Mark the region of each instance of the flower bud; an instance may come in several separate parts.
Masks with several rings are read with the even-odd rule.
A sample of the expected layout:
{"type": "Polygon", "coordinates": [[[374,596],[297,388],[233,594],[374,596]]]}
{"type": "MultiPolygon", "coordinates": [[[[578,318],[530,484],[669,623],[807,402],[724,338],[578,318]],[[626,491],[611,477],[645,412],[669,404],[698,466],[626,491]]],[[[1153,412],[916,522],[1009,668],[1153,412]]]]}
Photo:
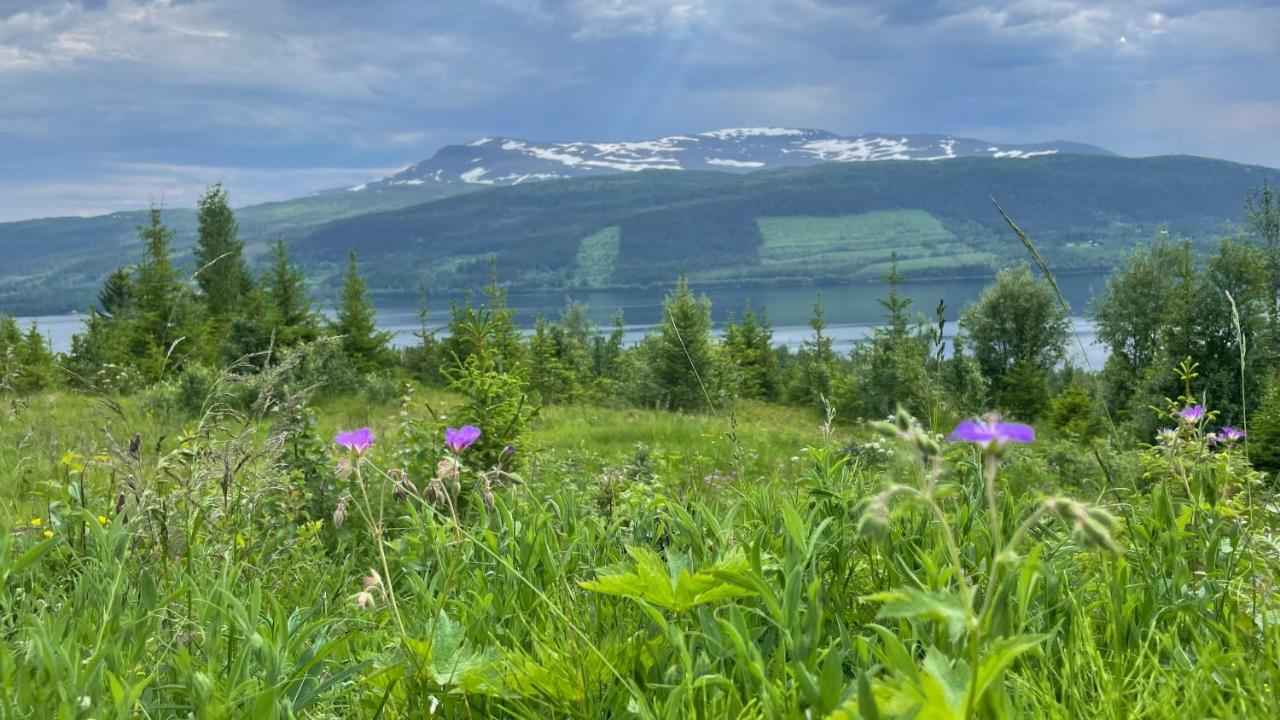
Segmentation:
{"type": "Polygon", "coordinates": [[[347,498],[345,495],[338,503],[333,514],[333,521],[335,529],[340,529],[344,523],[347,517],[347,498]]]}
{"type": "Polygon", "coordinates": [[[367,590],[359,592],[355,596],[355,603],[360,610],[371,611],[376,608],[376,602],[373,594],[367,590]]]}

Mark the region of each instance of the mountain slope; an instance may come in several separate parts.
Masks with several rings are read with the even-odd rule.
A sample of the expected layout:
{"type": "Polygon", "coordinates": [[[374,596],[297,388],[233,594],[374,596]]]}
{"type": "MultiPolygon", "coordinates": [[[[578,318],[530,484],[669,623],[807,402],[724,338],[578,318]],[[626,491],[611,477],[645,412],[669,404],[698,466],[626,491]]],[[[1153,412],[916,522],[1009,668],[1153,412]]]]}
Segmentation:
{"type": "Polygon", "coordinates": [[[868,279],[882,276],[894,251],[908,275],[927,277],[987,274],[1025,255],[990,206],[992,195],[1024,226],[1057,270],[1110,268],[1135,245],[1164,225],[1171,233],[1207,241],[1240,219],[1243,197],[1264,182],[1280,183],[1280,171],[1194,157],[1131,158],[1061,154],[1011,162],[984,157],[936,163],[898,162],[834,164],[743,174],[653,171],[518,185],[335,222],[312,231],[297,244],[305,259],[322,272],[335,272],[347,248],[358,248],[373,291],[384,296],[401,295],[421,284],[441,294],[481,285],[487,278],[489,256],[495,256],[503,279],[516,288],[633,287],[667,285],[683,270],[702,283],[771,284],[868,279]]]}
{"type": "Polygon", "coordinates": [[[463,145],[445,146],[434,157],[381,180],[355,186],[347,190],[357,193],[378,188],[443,184],[515,185],[533,181],[646,170],[706,170],[740,172],[834,162],[852,162],[886,160],[939,160],[969,157],[1022,159],[1059,153],[1107,155],[1111,152],[1094,146],[1068,142],[1010,145],[997,145],[984,141],[940,135],[888,135],[873,133],[845,137],[821,130],[784,128],[730,128],[693,135],[681,135],[634,142],[535,142],[511,138],[482,138],[463,145]]]}

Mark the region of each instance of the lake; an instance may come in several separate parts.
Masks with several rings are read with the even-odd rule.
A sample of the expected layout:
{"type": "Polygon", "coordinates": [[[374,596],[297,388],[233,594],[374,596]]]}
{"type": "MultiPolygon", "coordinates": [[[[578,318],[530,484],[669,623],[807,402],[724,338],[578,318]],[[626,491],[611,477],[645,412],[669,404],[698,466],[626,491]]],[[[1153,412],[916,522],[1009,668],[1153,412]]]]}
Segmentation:
{"type": "MultiPolygon", "coordinates": [[[[811,332],[808,325],[814,302],[822,302],[830,336],[838,349],[847,350],[883,321],[885,312],[877,301],[886,291],[884,284],[859,284],[774,288],[712,288],[702,292],[712,301],[713,321],[721,328],[731,313],[738,316],[749,301],[759,312],[763,310],[774,327],[774,342],[796,349],[811,332]]],[[[540,313],[556,319],[569,298],[587,304],[590,317],[608,331],[618,308],[623,312],[627,342],[635,342],[662,320],[662,291],[589,291],[513,293],[508,297],[521,327],[530,329],[540,313]]],[[[950,338],[962,307],[976,299],[990,279],[958,279],[902,283],[901,292],[914,301],[912,312],[931,322],[939,298],[945,303],[947,320],[946,337],[950,338]]],[[[1085,347],[1084,360],[1096,370],[1106,358],[1106,349],[1094,344],[1094,323],[1083,317],[1092,298],[1103,289],[1107,275],[1100,273],[1061,276],[1058,281],[1072,309],[1073,323],[1079,341],[1068,348],[1077,364],[1081,364],[1081,343],[1085,347]]],[[[396,304],[378,308],[380,326],[394,333],[396,345],[415,343],[414,332],[420,328],[416,307],[396,304]]],[[[71,314],[18,319],[25,328],[34,319],[58,352],[69,349],[72,335],[80,330],[84,315],[71,314]]],[[[449,301],[446,297],[431,300],[428,322],[432,328],[443,327],[448,318],[449,301]]]]}

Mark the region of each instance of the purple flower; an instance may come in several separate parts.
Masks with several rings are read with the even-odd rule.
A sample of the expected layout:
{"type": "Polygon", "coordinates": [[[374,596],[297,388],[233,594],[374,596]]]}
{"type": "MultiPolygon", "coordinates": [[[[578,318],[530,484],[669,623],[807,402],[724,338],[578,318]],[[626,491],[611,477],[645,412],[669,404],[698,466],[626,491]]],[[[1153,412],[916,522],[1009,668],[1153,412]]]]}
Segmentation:
{"type": "Polygon", "coordinates": [[[1190,424],[1196,424],[1202,419],[1205,413],[1204,407],[1200,405],[1191,405],[1177,412],[1177,416],[1182,420],[1190,424]]]}
{"type": "Polygon", "coordinates": [[[365,427],[350,431],[339,432],[334,438],[335,444],[360,454],[364,453],[373,443],[375,438],[371,428],[365,427]]]}
{"type": "Polygon", "coordinates": [[[1245,433],[1239,429],[1229,426],[1223,426],[1219,433],[1215,434],[1215,441],[1222,443],[1233,443],[1239,441],[1244,438],[1245,433]]]}
{"type": "Polygon", "coordinates": [[[509,444],[504,447],[502,452],[502,456],[505,457],[514,456],[516,450],[513,444],[509,444]]]}
{"type": "Polygon", "coordinates": [[[1019,423],[1001,422],[998,416],[990,415],[980,419],[964,420],[957,425],[950,436],[949,440],[972,442],[982,446],[987,451],[998,450],[1008,443],[1029,443],[1035,440],[1035,431],[1031,426],[1019,423]]]}
{"type": "Polygon", "coordinates": [[[459,428],[445,428],[445,444],[455,453],[460,453],[478,440],[481,435],[481,430],[477,427],[470,425],[459,428]]]}

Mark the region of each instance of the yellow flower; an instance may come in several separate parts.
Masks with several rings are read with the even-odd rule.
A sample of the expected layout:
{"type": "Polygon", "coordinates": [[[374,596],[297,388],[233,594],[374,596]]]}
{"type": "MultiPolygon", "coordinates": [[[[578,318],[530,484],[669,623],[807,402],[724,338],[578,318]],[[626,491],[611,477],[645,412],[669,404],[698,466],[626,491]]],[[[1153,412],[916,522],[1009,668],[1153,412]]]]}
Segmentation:
{"type": "Polygon", "coordinates": [[[50,530],[46,529],[43,533],[43,536],[48,539],[48,538],[52,538],[54,537],[54,533],[50,530]]]}
{"type": "Polygon", "coordinates": [[[42,524],[41,518],[37,517],[31,520],[30,523],[31,527],[36,528],[40,527],[42,524]]]}
{"type": "Polygon", "coordinates": [[[106,525],[108,522],[108,518],[104,515],[99,515],[97,519],[100,525],[106,525]]]}

